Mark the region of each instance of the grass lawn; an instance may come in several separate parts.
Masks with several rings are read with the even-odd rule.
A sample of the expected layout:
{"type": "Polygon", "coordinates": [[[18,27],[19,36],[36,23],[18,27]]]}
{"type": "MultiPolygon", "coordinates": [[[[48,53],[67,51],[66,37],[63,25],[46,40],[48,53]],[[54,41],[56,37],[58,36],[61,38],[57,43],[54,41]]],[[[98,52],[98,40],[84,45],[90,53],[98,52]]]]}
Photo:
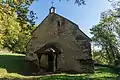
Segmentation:
{"type": "Polygon", "coordinates": [[[27,64],[24,59],[24,55],[20,54],[16,54],[4,53],[0,53],[0,80],[120,80],[120,78],[117,73],[116,75],[115,72],[113,69],[104,67],[95,67],[95,73],[93,74],[67,74],[63,73],[59,74],[46,75],[36,76],[26,76],[22,74],[27,74],[25,73],[29,72],[27,64]]]}

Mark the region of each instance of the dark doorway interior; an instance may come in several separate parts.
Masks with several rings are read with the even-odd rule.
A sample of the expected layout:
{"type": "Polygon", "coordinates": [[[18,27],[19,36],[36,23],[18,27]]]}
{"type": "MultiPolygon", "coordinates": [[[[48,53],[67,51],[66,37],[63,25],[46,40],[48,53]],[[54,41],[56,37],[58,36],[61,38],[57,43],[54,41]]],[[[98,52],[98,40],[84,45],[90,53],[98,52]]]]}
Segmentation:
{"type": "Polygon", "coordinates": [[[54,70],[54,58],[53,54],[48,54],[48,71],[53,72],[54,70]]]}

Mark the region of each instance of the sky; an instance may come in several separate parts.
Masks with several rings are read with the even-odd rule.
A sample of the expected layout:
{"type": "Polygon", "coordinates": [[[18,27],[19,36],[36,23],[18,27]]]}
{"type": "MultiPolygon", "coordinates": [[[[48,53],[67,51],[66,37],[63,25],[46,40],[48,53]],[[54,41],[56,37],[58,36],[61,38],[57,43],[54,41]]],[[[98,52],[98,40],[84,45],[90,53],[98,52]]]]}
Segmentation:
{"type": "Polygon", "coordinates": [[[54,2],[53,6],[56,8],[56,13],[63,16],[68,19],[72,21],[78,25],[79,25],[79,28],[86,34],[91,38],[92,36],[90,33],[90,29],[99,22],[100,18],[100,13],[105,11],[106,10],[111,8],[111,3],[107,1],[109,0],[86,0],[86,5],[83,5],[79,6],[76,4],[74,4],[74,1],[76,0],[68,0],[70,1],[65,0],[61,0],[61,2],[58,1],[60,0],[38,0],[36,1],[30,6],[30,10],[32,10],[37,14],[35,15],[39,18],[35,20],[36,24],[40,24],[43,19],[49,14],[49,9],[52,5],[51,3],[52,1],[54,2]]]}

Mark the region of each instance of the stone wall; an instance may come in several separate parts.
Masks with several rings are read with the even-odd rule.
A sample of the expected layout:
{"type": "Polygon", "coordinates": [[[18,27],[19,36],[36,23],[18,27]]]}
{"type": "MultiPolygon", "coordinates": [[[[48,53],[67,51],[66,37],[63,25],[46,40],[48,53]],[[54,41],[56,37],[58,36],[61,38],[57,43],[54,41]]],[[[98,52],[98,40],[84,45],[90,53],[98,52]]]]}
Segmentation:
{"type": "MultiPolygon", "coordinates": [[[[91,49],[90,40],[79,30],[77,25],[62,17],[58,15],[53,13],[54,14],[49,14],[49,15],[38,27],[33,33],[33,37],[32,38],[29,42],[27,48],[27,54],[26,58],[29,60],[33,60],[37,59],[37,58],[34,52],[39,49],[45,45],[49,43],[56,43],[60,45],[59,49],[61,52],[62,53],[58,55],[57,62],[58,69],[57,70],[65,71],[74,70],[72,71],[83,72],[89,72],[90,70],[93,71],[93,63],[91,62],[92,63],[88,65],[84,65],[77,60],[92,60],[91,49]],[[84,67],[87,70],[83,70],[84,67]]],[[[41,64],[45,65],[47,63],[41,61],[41,64]]]]}

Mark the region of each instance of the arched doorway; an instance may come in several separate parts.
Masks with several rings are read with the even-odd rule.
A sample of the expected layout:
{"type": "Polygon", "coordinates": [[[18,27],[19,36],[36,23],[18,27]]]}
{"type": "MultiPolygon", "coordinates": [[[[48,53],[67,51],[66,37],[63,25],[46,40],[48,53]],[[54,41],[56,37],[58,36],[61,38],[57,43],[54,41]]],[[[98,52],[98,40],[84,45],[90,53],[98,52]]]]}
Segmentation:
{"type": "Polygon", "coordinates": [[[47,55],[48,57],[48,71],[51,72],[55,72],[57,68],[57,54],[49,54],[47,55]]]}
{"type": "Polygon", "coordinates": [[[47,70],[47,72],[56,72],[57,68],[57,59],[58,55],[62,52],[57,48],[56,47],[54,44],[46,44],[46,45],[42,47],[35,52],[37,55],[39,59],[40,64],[39,62],[40,66],[43,66],[42,62],[43,64],[44,62],[44,68],[48,69],[47,70]]]}

